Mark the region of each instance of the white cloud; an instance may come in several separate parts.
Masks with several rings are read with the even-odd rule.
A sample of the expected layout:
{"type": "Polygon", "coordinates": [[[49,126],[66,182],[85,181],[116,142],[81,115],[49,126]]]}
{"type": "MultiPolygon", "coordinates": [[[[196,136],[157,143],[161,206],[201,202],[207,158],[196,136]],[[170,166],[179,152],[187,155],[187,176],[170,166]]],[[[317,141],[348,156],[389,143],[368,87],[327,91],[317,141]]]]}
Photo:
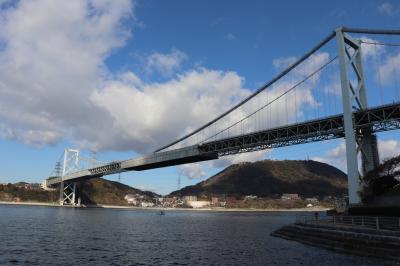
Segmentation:
{"type": "Polygon", "coordinates": [[[335,75],[330,77],[330,82],[323,87],[323,91],[328,94],[331,94],[337,96],[341,96],[341,86],[339,77],[339,73],[335,73],[335,75]]]}
{"type": "MultiPolygon", "coordinates": [[[[244,87],[244,80],[236,73],[199,68],[187,71],[163,83],[145,82],[133,72],[127,71],[116,77],[109,73],[104,61],[115,49],[123,45],[131,33],[124,25],[123,21],[133,17],[133,3],[128,0],[114,1],[106,0],[66,1],[39,0],[35,1],[19,1],[14,8],[6,8],[0,11],[0,42],[5,43],[0,53],[0,110],[1,136],[36,145],[53,144],[64,138],[71,140],[84,148],[104,150],[133,150],[139,152],[147,152],[183,134],[191,131],[224,111],[251,92],[244,87]]],[[[147,68],[168,75],[177,70],[187,57],[183,52],[175,49],[168,54],[154,53],[147,58],[147,68]]],[[[308,87],[300,88],[301,96],[298,100],[298,106],[316,104],[308,87]]],[[[306,69],[327,59],[329,55],[321,53],[312,57],[313,64],[304,66],[298,70],[298,75],[304,75],[306,69]]],[[[281,94],[290,84],[281,83],[281,86],[274,86],[269,92],[271,99],[281,94]]],[[[241,110],[238,114],[234,114],[228,121],[234,121],[247,114],[250,110],[241,110]]],[[[283,105],[278,102],[269,108],[282,112],[283,105]]],[[[280,117],[270,124],[280,123],[280,117]]],[[[254,107],[264,103],[261,99],[254,107]]],[[[290,104],[289,109],[295,108],[290,104]]]]}
{"type": "Polygon", "coordinates": [[[166,54],[158,53],[154,53],[147,57],[146,62],[146,72],[151,73],[155,71],[160,74],[166,77],[170,77],[175,71],[179,69],[182,63],[188,58],[186,54],[181,51],[176,49],[172,49],[170,53],[166,54]]]}
{"type": "MultiPolygon", "coordinates": [[[[332,149],[326,152],[325,156],[319,157],[314,157],[311,159],[318,161],[330,164],[346,172],[347,167],[346,162],[346,148],[345,143],[343,140],[339,145],[332,149]]],[[[380,160],[381,162],[387,158],[391,158],[400,154],[400,142],[397,140],[392,139],[388,140],[378,140],[378,148],[380,160]]]]}
{"type": "Polygon", "coordinates": [[[151,83],[138,87],[120,80],[112,80],[106,83],[105,87],[92,93],[90,100],[94,105],[103,110],[112,117],[112,121],[108,126],[108,131],[101,133],[101,139],[95,139],[99,149],[129,149],[141,152],[145,152],[160,146],[182,134],[188,132],[212,119],[214,115],[222,112],[227,109],[233,104],[232,99],[242,98],[250,92],[243,88],[243,79],[235,73],[203,69],[197,69],[183,73],[176,78],[163,83],[151,83]]]}
{"type": "Polygon", "coordinates": [[[282,70],[288,67],[294,63],[298,58],[296,57],[285,57],[281,58],[278,58],[273,60],[273,62],[272,62],[274,67],[279,70],[282,70]]]}
{"type": "Polygon", "coordinates": [[[346,148],[345,143],[343,140],[339,145],[332,149],[326,152],[326,154],[322,157],[316,157],[310,158],[313,160],[329,164],[338,168],[344,171],[347,169],[346,162],[346,148]]]}
{"type": "Polygon", "coordinates": [[[379,41],[371,38],[365,37],[367,36],[363,36],[359,38],[362,41],[361,46],[362,51],[362,55],[365,60],[370,59],[368,58],[376,59],[376,57],[381,56],[385,51],[385,47],[381,45],[375,44],[378,43],[379,43],[379,41]]]}
{"type": "Polygon", "coordinates": [[[9,139],[13,138],[14,134],[11,128],[7,127],[6,125],[0,124],[0,138],[5,139],[9,139]]]}
{"type": "Polygon", "coordinates": [[[191,163],[193,164],[188,164],[182,165],[178,167],[178,171],[184,176],[190,179],[196,179],[200,178],[205,177],[207,173],[206,172],[204,169],[204,165],[201,163],[191,163]]]}
{"type": "Polygon", "coordinates": [[[237,164],[243,162],[253,162],[258,161],[264,159],[266,155],[273,150],[264,150],[262,151],[258,151],[246,153],[242,153],[234,155],[225,156],[220,158],[216,160],[204,162],[188,164],[178,166],[178,169],[182,174],[190,179],[194,179],[201,178],[205,177],[208,169],[219,168],[225,168],[233,164],[237,164]]]}
{"type": "Polygon", "coordinates": [[[267,150],[257,151],[246,153],[241,153],[236,155],[232,155],[221,157],[220,159],[210,162],[211,167],[224,168],[232,164],[237,164],[243,162],[253,162],[258,161],[264,159],[266,155],[272,151],[272,148],[271,150],[267,150]]]}
{"type": "Polygon", "coordinates": [[[398,55],[389,55],[384,58],[384,60],[382,64],[378,66],[378,72],[376,75],[376,80],[380,80],[381,83],[386,84],[394,82],[396,82],[399,80],[400,68],[400,53],[396,54],[398,55]]]}
{"type": "MultiPolygon", "coordinates": [[[[144,81],[133,72],[127,71],[114,78],[103,62],[115,49],[122,46],[132,33],[122,25],[123,20],[133,17],[133,4],[130,0],[111,1],[101,0],[69,1],[37,0],[33,1],[21,1],[14,7],[0,11],[0,41],[6,45],[0,51],[0,137],[11,139],[34,145],[53,144],[64,138],[71,140],[83,147],[101,150],[131,150],[143,153],[150,151],[192,130],[221,113],[251,93],[244,86],[244,79],[236,73],[200,68],[186,71],[162,83],[144,81]]],[[[154,53],[147,58],[147,69],[166,75],[172,75],[188,57],[183,52],[174,49],[168,54],[154,53]]],[[[287,111],[292,115],[297,107],[299,112],[303,106],[318,106],[311,92],[313,87],[308,85],[300,87],[296,104],[289,104],[284,111],[285,105],[278,101],[269,108],[269,112],[280,113],[287,111]]],[[[208,167],[222,167],[232,163],[259,160],[267,153],[262,151],[223,158],[208,165],[208,167]]],[[[329,53],[317,53],[294,72],[298,78],[304,77],[329,59],[329,53]]],[[[295,84],[286,80],[268,90],[270,101],[295,84]]],[[[276,59],[273,63],[279,69],[294,61],[294,57],[276,59]]],[[[250,110],[241,110],[227,120],[231,123],[248,114],[250,110]]],[[[201,176],[204,172],[195,165],[191,165],[195,170],[185,170],[188,176],[201,176]]],[[[273,126],[283,123],[284,118],[279,116],[268,122],[273,126]]],[[[265,103],[265,98],[252,102],[254,109],[265,103]]]]}
{"type": "Polygon", "coordinates": [[[390,139],[392,140],[379,140],[378,143],[380,158],[381,161],[390,158],[397,156],[400,154],[400,142],[396,140],[390,139]]]}
{"type": "MultiPolygon", "coordinates": [[[[309,57],[308,59],[304,61],[298,66],[291,71],[299,78],[304,78],[309,75],[316,70],[321,66],[329,61],[329,53],[325,52],[317,52],[309,57]]],[[[273,65],[276,69],[281,70],[282,70],[288,67],[294,63],[299,58],[291,56],[290,57],[286,57],[278,58],[273,60],[273,65]]]]}
{"type": "MultiPolygon", "coordinates": [[[[238,108],[203,130],[182,142],[172,147],[177,148],[181,146],[190,145],[204,141],[206,142],[248,133],[289,124],[303,118],[303,108],[313,108],[322,105],[313,98],[312,90],[317,87],[319,76],[318,74],[306,82],[303,83],[295,89],[286,94],[284,94],[298,82],[303,79],[320,66],[329,60],[329,53],[317,53],[309,58],[307,61],[297,67],[293,71],[293,76],[279,80],[267,89],[238,108]]],[[[280,58],[280,62],[289,61],[284,58],[280,58]]],[[[275,63],[275,65],[280,65],[280,63],[275,63]]]]}
{"type": "Polygon", "coordinates": [[[232,41],[237,39],[236,35],[233,34],[233,33],[229,33],[225,36],[226,38],[227,39],[232,41]]]}
{"type": "MultiPolygon", "coordinates": [[[[0,11],[0,42],[6,44],[0,51],[0,111],[1,137],[12,139],[35,145],[53,144],[65,137],[84,148],[119,150],[149,151],[204,123],[249,93],[243,86],[243,79],[234,72],[225,72],[198,68],[184,73],[163,83],[145,83],[135,73],[128,71],[116,77],[111,76],[103,61],[117,48],[122,46],[131,33],[123,25],[124,20],[133,17],[133,6],[131,0],[111,1],[102,0],[68,1],[36,0],[38,1],[21,1],[13,8],[7,8],[0,11]]],[[[186,57],[182,51],[172,50],[170,54],[165,55],[155,53],[149,57],[149,67],[165,73],[175,70],[186,57]]]]}
{"type": "Polygon", "coordinates": [[[399,8],[389,2],[383,2],[382,4],[378,6],[378,12],[384,15],[392,16],[399,12],[399,8]]]}
{"type": "Polygon", "coordinates": [[[35,1],[20,1],[13,7],[5,8],[0,11],[0,43],[4,44],[0,52],[0,120],[4,131],[13,132],[6,137],[37,145],[51,144],[67,136],[92,138],[92,128],[99,132],[106,130],[111,117],[94,106],[87,100],[92,91],[101,81],[106,71],[104,60],[114,49],[121,46],[130,34],[122,25],[122,21],[132,16],[133,3],[129,0],[113,1],[66,1],[39,0],[35,1]]]}
{"type": "Polygon", "coordinates": [[[364,61],[364,69],[369,69],[374,73],[370,74],[374,77],[376,85],[385,86],[393,83],[397,83],[399,79],[398,77],[400,73],[400,53],[396,50],[384,45],[380,45],[381,41],[369,38],[362,36],[360,39],[363,41],[362,46],[362,52],[364,61]]]}

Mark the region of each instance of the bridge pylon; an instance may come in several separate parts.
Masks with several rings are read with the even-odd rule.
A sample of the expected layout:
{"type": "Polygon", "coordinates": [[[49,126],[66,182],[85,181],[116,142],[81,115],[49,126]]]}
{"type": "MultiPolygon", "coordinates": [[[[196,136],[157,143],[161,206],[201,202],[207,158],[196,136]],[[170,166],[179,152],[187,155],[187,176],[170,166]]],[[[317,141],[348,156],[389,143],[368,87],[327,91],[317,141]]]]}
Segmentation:
{"type": "Polygon", "coordinates": [[[375,168],[379,165],[379,158],[376,135],[372,134],[370,128],[367,128],[359,131],[355,131],[353,115],[353,111],[368,109],[367,95],[362,62],[362,56],[361,41],[353,38],[341,28],[336,28],[336,34],[340,71],[341,86],[343,107],[343,114],[345,137],[348,179],[349,204],[353,205],[362,203],[358,192],[361,190],[361,180],[362,176],[359,172],[358,160],[358,156],[361,152],[362,171],[364,174],[375,168]]]}
{"type": "MultiPolygon", "coordinates": [[[[60,184],[60,205],[70,205],[74,206],[77,205],[76,190],[76,182],[66,182],[63,180],[60,184]]],[[[62,178],[69,173],[78,170],[79,166],[79,150],[73,149],[64,149],[64,157],[62,171],[62,178]]],[[[80,201],[78,198],[78,202],[80,201]]]]}

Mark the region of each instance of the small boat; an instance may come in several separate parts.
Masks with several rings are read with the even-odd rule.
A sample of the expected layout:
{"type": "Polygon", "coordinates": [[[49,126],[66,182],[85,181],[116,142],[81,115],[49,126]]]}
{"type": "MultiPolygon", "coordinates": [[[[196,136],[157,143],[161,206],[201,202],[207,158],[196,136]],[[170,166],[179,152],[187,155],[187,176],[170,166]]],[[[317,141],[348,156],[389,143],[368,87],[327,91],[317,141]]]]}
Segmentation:
{"type": "Polygon", "coordinates": [[[162,210],[158,212],[158,215],[165,215],[165,211],[162,210]]]}

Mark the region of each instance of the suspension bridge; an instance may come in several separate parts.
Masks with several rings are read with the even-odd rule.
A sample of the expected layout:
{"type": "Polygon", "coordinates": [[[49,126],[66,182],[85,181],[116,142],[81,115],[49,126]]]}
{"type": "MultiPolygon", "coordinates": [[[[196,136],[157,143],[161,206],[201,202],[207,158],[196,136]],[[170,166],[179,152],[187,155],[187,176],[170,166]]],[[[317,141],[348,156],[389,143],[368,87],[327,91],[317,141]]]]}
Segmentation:
{"type": "Polygon", "coordinates": [[[54,174],[43,182],[46,188],[60,188],[60,204],[76,204],[76,183],[81,180],[128,171],[137,171],[217,159],[222,156],[340,138],[345,138],[348,181],[349,204],[360,204],[358,192],[361,187],[360,180],[365,173],[375,168],[379,163],[379,156],[376,133],[386,131],[400,129],[400,30],[383,30],[359,29],[340,27],[335,30],[302,57],[276,60],[274,64],[281,72],[260,88],[208,123],[148,155],[137,158],[106,163],[86,159],[80,155],[78,150],[66,149],[54,174]],[[86,160],[86,166],[81,165],[86,160]]]}

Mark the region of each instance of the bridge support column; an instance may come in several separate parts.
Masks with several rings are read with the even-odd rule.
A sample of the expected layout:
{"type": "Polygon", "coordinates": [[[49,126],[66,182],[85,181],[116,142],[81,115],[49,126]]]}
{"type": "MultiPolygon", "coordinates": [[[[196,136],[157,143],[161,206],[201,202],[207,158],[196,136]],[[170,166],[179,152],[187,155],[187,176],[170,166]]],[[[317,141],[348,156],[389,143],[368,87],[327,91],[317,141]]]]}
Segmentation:
{"type": "Polygon", "coordinates": [[[60,205],[70,205],[75,206],[77,205],[76,198],[76,182],[67,183],[63,182],[60,185],[60,205]]]}
{"type": "Polygon", "coordinates": [[[360,139],[359,143],[361,152],[362,170],[362,171],[364,175],[368,173],[370,171],[376,168],[379,164],[379,156],[377,142],[377,138],[375,134],[370,134],[372,133],[368,132],[365,135],[363,132],[363,137],[361,138],[360,139]]]}
{"type": "Polygon", "coordinates": [[[363,110],[368,107],[367,98],[362,62],[361,44],[359,40],[355,40],[341,29],[339,27],[336,31],[336,37],[338,45],[338,53],[340,69],[341,86],[343,107],[343,113],[345,137],[348,179],[349,204],[353,205],[362,203],[358,193],[361,189],[360,181],[361,181],[358,164],[358,152],[361,152],[362,167],[364,174],[376,167],[379,163],[378,149],[376,143],[376,136],[370,133],[368,129],[363,132],[355,132],[353,117],[353,108],[357,110],[363,110]],[[357,84],[353,85],[352,80],[356,80],[357,84]],[[349,70],[351,70],[351,80],[349,78],[349,70]]]}
{"type": "Polygon", "coordinates": [[[70,182],[64,181],[64,176],[70,172],[78,169],[79,165],[79,150],[71,149],[65,149],[64,152],[64,156],[62,174],[63,181],[60,184],[60,205],[70,205],[75,206],[76,204],[76,182],[70,182]]]}

